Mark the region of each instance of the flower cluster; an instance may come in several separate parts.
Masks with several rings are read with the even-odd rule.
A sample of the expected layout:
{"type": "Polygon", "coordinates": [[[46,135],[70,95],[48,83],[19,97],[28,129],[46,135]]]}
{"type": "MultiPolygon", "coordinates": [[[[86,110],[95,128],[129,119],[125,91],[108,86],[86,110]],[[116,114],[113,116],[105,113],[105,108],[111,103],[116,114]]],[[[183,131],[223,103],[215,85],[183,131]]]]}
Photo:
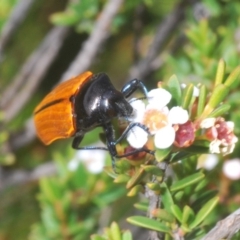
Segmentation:
{"type": "Polygon", "coordinates": [[[207,139],[211,142],[210,145],[210,152],[213,153],[220,153],[224,155],[226,155],[232,152],[238,139],[237,138],[234,134],[233,131],[234,127],[234,123],[230,121],[225,121],[223,117],[219,117],[217,118],[208,118],[202,121],[200,125],[201,128],[205,130],[205,135],[207,139]]]}
{"type": "MultiPolygon", "coordinates": [[[[133,99],[131,104],[134,109],[134,116],[132,119],[133,122],[139,122],[147,126],[150,132],[154,137],[154,142],[156,147],[160,149],[164,149],[170,147],[174,143],[175,139],[180,139],[176,136],[179,134],[182,135],[183,131],[180,130],[179,126],[187,123],[189,119],[188,112],[181,107],[177,106],[170,109],[167,106],[171,99],[171,94],[163,88],[157,88],[159,89],[154,89],[149,92],[147,97],[149,102],[146,104],[141,100],[133,99]]],[[[139,148],[143,147],[146,143],[148,139],[148,135],[142,128],[135,126],[129,134],[127,138],[130,145],[135,148],[139,148]]],[[[186,139],[186,142],[193,138],[191,134],[190,139],[186,139]]]]}
{"type": "MultiPolygon", "coordinates": [[[[190,119],[191,113],[179,106],[174,106],[170,108],[168,106],[171,100],[172,96],[168,91],[163,88],[158,88],[150,91],[147,96],[147,103],[139,99],[133,99],[130,101],[134,110],[134,114],[131,120],[133,122],[138,122],[147,126],[154,142],[156,149],[165,149],[174,146],[178,148],[186,148],[192,145],[196,139],[204,139],[209,141],[209,153],[221,153],[224,155],[228,154],[232,152],[238,139],[233,132],[234,125],[233,122],[226,122],[222,117],[214,118],[206,118],[200,121],[195,119],[190,119]]],[[[148,142],[148,133],[136,125],[129,133],[126,139],[133,148],[141,148],[148,142]]],[[[195,90],[192,96],[199,97],[195,90]]]]}

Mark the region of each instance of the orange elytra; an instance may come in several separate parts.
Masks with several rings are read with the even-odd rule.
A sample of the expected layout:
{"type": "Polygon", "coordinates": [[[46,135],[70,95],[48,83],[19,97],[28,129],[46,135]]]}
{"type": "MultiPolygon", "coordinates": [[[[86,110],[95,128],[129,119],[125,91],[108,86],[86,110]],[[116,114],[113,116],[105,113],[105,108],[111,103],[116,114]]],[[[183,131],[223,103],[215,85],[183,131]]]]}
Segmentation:
{"type": "Polygon", "coordinates": [[[37,134],[44,144],[48,145],[57,139],[68,138],[74,135],[76,131],[76,127],[73,108],[70,97],[76,95],[81,88],[81,87],[93,74],[90,72],[86,72],[76,77],[71,79],[60,84],[43,99],[39,105],[35,108],[34,113],[34,120],[37,134]]]}

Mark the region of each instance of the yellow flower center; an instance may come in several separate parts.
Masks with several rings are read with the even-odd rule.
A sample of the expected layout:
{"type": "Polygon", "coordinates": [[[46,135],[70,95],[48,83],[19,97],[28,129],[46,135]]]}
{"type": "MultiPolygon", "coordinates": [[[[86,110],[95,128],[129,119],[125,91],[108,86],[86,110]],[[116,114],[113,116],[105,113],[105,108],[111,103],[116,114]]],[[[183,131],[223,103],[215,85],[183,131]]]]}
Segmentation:
{"type": "Polygon", "coordinates": [[[143,120],[143,124],[148,127],[151,133],[155,133],[158,130],[166,126],[168,123],[167,115],[160,111],[155,109],[150,109],[145,112],[143,120]]]}

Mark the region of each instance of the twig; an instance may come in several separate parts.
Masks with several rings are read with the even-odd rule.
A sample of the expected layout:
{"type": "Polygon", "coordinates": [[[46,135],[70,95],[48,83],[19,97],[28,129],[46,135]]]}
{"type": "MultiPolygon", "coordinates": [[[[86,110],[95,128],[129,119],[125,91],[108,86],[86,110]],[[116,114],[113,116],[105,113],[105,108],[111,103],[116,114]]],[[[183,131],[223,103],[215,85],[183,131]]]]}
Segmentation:
{"type": "Polygon", "coordinates": [[[117,13],[122,4],[124,0],[109,0],[106,4],[97,21],[95,27],[92,32],[88,39],[86,41],[82,49],[78,54],[68,69],[63,75],[61,79],[61,81],[63,81],[73,77],[77,75],[82,72],[86,71],[90,67],[101,47],[110,34],[110,29],[113,19],[117,13]]]}
{"type": "MultiPolygon", "coordinates": [[[[149,218],[154,218],[153,213],[156,209],[161,207],[161,196],[157,194],[152,190],[147,187],[146,186],[145,195],[149,200],[148,212],[149,218]]],[[[164,234],[156,231],[149,231],[149,236],[148,240],[157,240],[164,239],[164,234]]],[[[162,163],[157,163],[157,167],[158,165],[159,169],[162,169],[165,174],[164,173],[164,177],[163,181],[165,181],[168,177],[168,168],[166,163],[164,162],[160,162],[162,163]]],[[[156,182],[160,184],[160,182],[156,181],[154,176],[153,182],[156,182]]]]}
{"type": "Polygon", "coordinates": [[[133,58],[133,62],[135,63],[139,61],[140,57],[140,45],[142,33],[143,32],[144,22],[143,24],[144,15],[146,12],[146,6],[142,3],[138,5],[135,10],[135,17],[133,21],[133,58]]]}
{"type": "Polygon", "coordinates": [[[0,39],[0,63],[3,58],[3,52],[5,47],[11,38],[14,33],[18,28],[18,27],[23,21],[27,15],[27,13],[30,8],[34,2],[36,0],[20,0],[13,9],[10,15],[1,32],[0,39]]]}
{"type": "Polygon", "coordinates": [[[33,141],[36,136],[36,130],[34,125],[33,118],[29,118],[25,123],[24,127],[21,132],[15,134],[10,136],[9,143],[8,145],[11,151],[13,151],[13,152],[24,146],[33,141]]]}
{"type": "Polygon", "coordinates": [[[44,176],[50,176],[56,173],[56,167],[54,163],[53,162],[49,162],[41,165],[30,171],[24,170],[15,170],[9,171],[1,169],[0,170],[0,192],[4,191],[7,188],[11,186],[16,186],[40,179],[44,176]]]}
{"type": "Polygon", "coordinates": [[[153,61],[158,60],[158,56],[161,51],[162,51],[165,44],[174,30],[181,24],[183,19],[184,19],[184,15],[186,7],[188,7],[190,1],[188,1],[182,0],[176,7],[159,25],[156,31],[156,34],[154,39],[144,59],[143,59],[136,65],[131,68],[130,71],[128,79],[139,78],[139,79],[143,79],[147,77],[151,72],[155,70],[156,63],[153,61]]]}
{"type": "Polygon", "coordinates": [[[4,109],[5,119],[7,121],[9,121],[15,117],[30,98],[39,84],[47,70],[50,66],[53,61],[56,57],[69,31],[69,28],[65,27],[54,27],[48,34],[43,41],[37,50],[32,54],[24,65],[21,70],[17,75],[13,82],[3,94],[0,102],[0,106],[4,109]]]}
{"type": "Polygon", "coordinates": [[[210,240],[231,239],[240,229],[240,209],[238,209],[230,215],[224,219],[218,222],[214,228],[204,237],[203,236],[202,240],[210,240]]]}
{"type": "MultiPolygon", "coordinates": [[[[149,218],[154,218],[154,215],[153,217],[152,213],[155,209],[159,208],[159,207],[161,203],[161,199],[159,195],[156,195],[156,193],[147,187],[146,186],[145,195],[149,200],[149,204],[148,208],[149,218]]],[[[159,238],[159,233],[156,231],[149,231],[149,236],[148,240],[158,240],[163,239],[163,236],[160,236],[159,238]]],[[[161,233],[160,235],[162,235],[161,233]]]]}

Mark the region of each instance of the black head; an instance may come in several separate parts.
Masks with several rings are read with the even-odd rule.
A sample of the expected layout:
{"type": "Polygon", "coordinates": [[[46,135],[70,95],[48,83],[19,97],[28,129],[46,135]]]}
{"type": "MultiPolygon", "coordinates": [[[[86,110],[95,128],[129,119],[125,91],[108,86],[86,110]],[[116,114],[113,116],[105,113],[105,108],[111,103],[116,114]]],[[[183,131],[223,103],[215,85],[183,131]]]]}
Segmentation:
{"type": "Polygon", "coordinates": [[[133,110],[132,106],[127,102],[122,93],[121,93],[114,89],[114,91],[106,91],[102,97],[100,104],[100,110],[104,118],[124,117],[127,118],[132,114],[133,110]]]}
{"type": "Polygon", "coordinates": [[[84,104],[88,105],[88,110],[90,115],[95,114],[99,115],[98,117],[102,118],[102,120],[109,120],[115,117],[129,117],[132,113],[133,109],[132,107],[125,98],[123,94],[115,89],[110,80],[108,76],[104,73],[100,73],[93,76],[93,79],[91,84],[88,88],[87,92],[84,99],[84,104]]]}

